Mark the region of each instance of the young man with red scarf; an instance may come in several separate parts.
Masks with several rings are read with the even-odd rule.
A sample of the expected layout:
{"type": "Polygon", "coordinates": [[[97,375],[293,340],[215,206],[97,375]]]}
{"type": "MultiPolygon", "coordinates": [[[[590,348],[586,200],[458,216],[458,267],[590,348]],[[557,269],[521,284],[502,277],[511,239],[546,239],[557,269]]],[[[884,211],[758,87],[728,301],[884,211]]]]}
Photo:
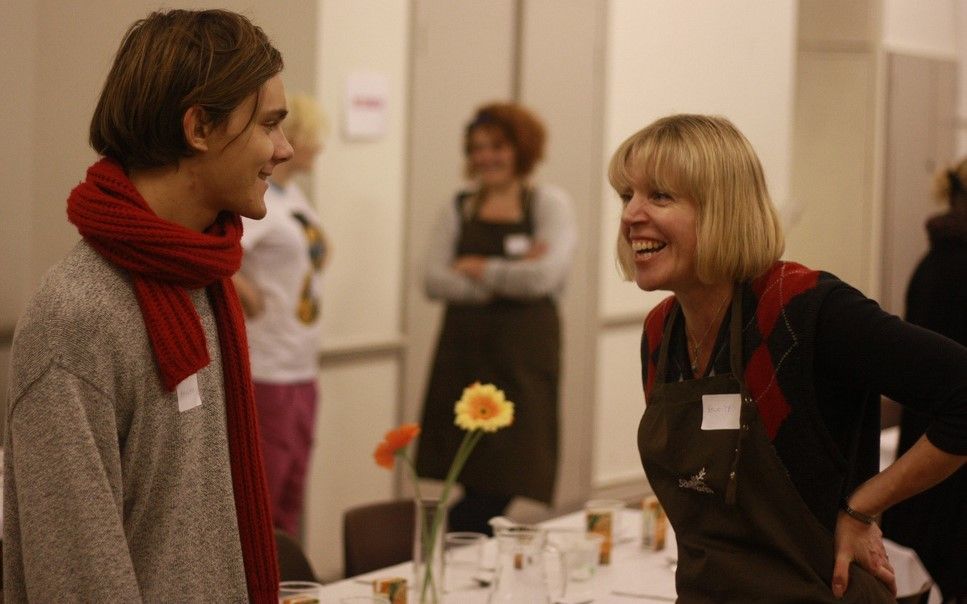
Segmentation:
{"type": "Polygon", "coordinates": [[[240,15],[224,11],[173,11],[154,13],[132,25],[123,40],[92,119],[89,142],[102,157],[69,196],[66,212],[84,239],[48,273],[21,320],[15,334],[5,450],[4,537],[4,600],[9,601],[174,601],[277,602],[278,572],[254,408],[242,312],[230,279],[241,263],[241,217],[262,218],[267,176],[293,153],[279,126],[286,113],[281,56],[262,31],[240,15]]]}

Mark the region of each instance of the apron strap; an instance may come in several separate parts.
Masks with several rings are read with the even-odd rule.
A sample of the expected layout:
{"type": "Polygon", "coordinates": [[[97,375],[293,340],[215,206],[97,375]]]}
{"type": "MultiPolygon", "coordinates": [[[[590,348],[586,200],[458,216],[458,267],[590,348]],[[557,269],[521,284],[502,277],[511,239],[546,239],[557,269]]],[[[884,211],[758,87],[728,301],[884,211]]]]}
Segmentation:
{"type": "Polygon", "coordinates": [[[730,334],[730,365],[732,373],[741,383],[744,369],[743,357],[741,316],[743,303],[742,284],[735,284],[733,296],[731,303],[730,334]]]}
{"type": "Polygon", "coordinates": [[[746,387],[743,377],[744,365],[743,360],[742,329],[741,314],[743,303],[743,289],[741,284],[735,284],[734,289],[730,326],[730,365],[733,376],[740,384],[740,418],[736,439],[736,444],[725,493],[725,501],[727,505],[734,505],[736,500],[737,482],[737,467],[741,453],[744,435],[749,431],[749,422],[754,419],[750,414],[754,412],[753,400],[746,387]]]}
{"type": "Polygon", "coordinates": [[[534,188],[524,185],[521,194],[522,219],[529,234],[533,235],[534,229],[533,209],[535,193],[534,188]]]}
{"type": "Polygon", "coordinates": [[[659,349],[659,357],[656,369],[655,384],[664,384],[666,374],[670,336],[678,316],[681,311],[677,301],[673,301],[673,308],[667,319],[662,331],[662,340],[659,349]]]}

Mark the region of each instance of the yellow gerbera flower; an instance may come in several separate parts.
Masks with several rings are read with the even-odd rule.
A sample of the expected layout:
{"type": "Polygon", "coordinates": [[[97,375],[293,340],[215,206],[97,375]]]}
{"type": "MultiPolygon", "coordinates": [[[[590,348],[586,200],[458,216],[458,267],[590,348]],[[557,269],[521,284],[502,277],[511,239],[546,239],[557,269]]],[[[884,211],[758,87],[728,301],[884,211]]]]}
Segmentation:
{"type": "Polygon", "coordinates": [[[511,425],[513,421],[514,409],[514,404],[506,400],[504,392],[492,384],[481,384],[477,382],[464,389],[461,399],[455,404],[455,424],[465,430],[471,431],[479,429],[488,432],[494,432],[501,428],[511,425]]]}

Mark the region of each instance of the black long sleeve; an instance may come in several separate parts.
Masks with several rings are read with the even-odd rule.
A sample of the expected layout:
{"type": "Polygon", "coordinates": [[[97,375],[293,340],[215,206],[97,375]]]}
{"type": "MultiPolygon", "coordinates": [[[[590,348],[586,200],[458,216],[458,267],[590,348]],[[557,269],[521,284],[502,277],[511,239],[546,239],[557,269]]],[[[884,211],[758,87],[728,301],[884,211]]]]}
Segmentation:
{"type": "Polygon", "coordinates": [[[926,434],[931,443],[948,453],[967,454],[967,348],[943,336],[904,321],[884,311],[874,302],[855,289],[845,284],[834,289],[825,299],[818,318],[815,346],[816,383],[821,412],[834,437],[840,420],[850,410],[837,408],[838,392],[845,390],[862,390],[884,395],[933,418],[926,434]]]}

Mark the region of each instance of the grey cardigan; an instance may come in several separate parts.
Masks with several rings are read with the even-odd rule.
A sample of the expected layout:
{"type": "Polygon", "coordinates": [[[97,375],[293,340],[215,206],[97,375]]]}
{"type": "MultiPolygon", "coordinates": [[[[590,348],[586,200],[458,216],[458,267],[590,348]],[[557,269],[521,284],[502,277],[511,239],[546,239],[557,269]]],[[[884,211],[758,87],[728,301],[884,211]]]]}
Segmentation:
{"type": "Polygon", "coordinates": [[[449,302],[476,304],[485,304],[495,296],[514,298],[532,298],[550,295],[557,298],[563,291],[577,242],[577,230],[570,198],[562,189],[548,185],[537,185],[535,189],[533,214],[535,225],[534,238],[548,244],[548,251],[537,260],[516,260],[494,257],[488,259],[482,281],[478,282],[452,269],[462,218],[452,200],[444,205],[429,239],[425,265],[424,286],[428,297],[449,302]]]}

